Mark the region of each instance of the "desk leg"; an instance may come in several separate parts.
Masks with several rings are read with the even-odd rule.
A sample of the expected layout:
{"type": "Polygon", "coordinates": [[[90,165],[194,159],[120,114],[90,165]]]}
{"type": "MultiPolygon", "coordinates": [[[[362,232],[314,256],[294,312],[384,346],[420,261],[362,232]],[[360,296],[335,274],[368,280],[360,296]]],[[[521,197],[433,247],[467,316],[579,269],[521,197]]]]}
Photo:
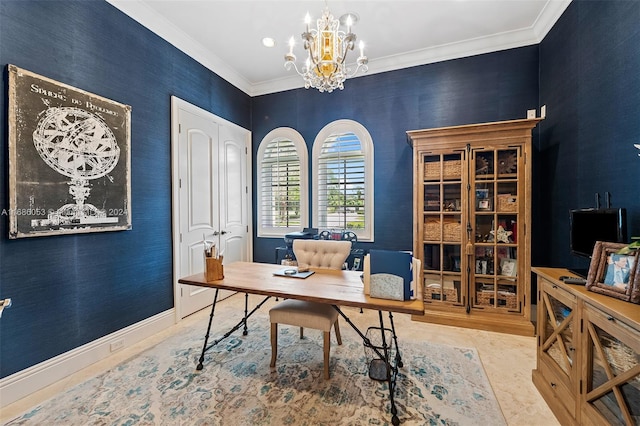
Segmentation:
{"type": "Polygon", "coordinates": [[[242,333],[245,337],[248,333],[247,323],[248,313],[248,293],[245,293],[245,303],[244,320],[244,324],[243,333],[242,333]]]}
{"type": "Polygon", "coordinates": [[[247,319],[253,315],[266,301],[270,299],[270,296],[266,296],[257,306],[253,308],[251,312],[246,312],[242,319],[233,327],[226,333],[221,337],[215,340],[209,345],[207,346],[208,341],[210,333],[218,293],[218,289],[216,289],[216,293],[212,307],[208,326],[207,331],[205,338],[201,357],[197,366],[197,370],[202,370],[203,366],[204,356],[205,352],[225,339],[244,325],[246,329],[247,319]]]}
{"type": "Polygon", "coordinates": [[[389,312],[389,317],[392,333],[393,338],[396,349],[396,364],[398,368],[402,368],[403,367],[403,363],[401,357],[398,344],[397,336],[396,334],[394,325],[392,312],[389,312]]]}
{"type": "Polygon", "coordinates": [[[209,320],[208,325],[207,331],[205,337],[201,357],[199,358],[199,362],[196,369],[201,371],[203,368],[204,355],[207,347],[207,344],[210,333],[213,318],[216,304],[218,296],[219,289],[216,288],[215,293],[214,300],[213,302],[209,320]]]}
{"type": "Polygon", "coordinates": [[[392,423],[394,426],[398,426],[400,423],[397,413],[397,408],[395,404],[395,393],[396,381],[398,370],[398,353],[397,340],[394,329],[392,316],[389,312],[392,330],[392,334],[396,347],[396,354],[395,363],[391,364],[389,357],[389,350],[390,352],[392,341],[388,345],[386,341],[385,330],[382,311],[379,311],[379,319],[381,335],[382,346],[384,354],[384,360],[387,365],[387,380],[388,384],[392,418],[392,423]]]}
{"type": "Polygon", "coordinates": [[[391,330],[393,342],[387,344],[386,340],[384,322],[382,312],[378,310],[382,343],[381,347],[374,346],[366,335],[362,333],[352,321],[342,312],[338,306],[332,305],[343,318],[361,337],[365,346],[373,350],[380,360],[385,361],[387,372],[387,379],[389,391],[392,419],[392,425],[397,426],[401,423],[397,414],[397,408],[395,404],[395,390],[398,371],[398,367],[402,367],[402,362],[399,353],[399,349],[392,315],[389,311],[389,317],[391,325],[391,330]],[[390,361],[389,354],[392,344],[395,344],[396,354],[393,365],[390,361]]]}

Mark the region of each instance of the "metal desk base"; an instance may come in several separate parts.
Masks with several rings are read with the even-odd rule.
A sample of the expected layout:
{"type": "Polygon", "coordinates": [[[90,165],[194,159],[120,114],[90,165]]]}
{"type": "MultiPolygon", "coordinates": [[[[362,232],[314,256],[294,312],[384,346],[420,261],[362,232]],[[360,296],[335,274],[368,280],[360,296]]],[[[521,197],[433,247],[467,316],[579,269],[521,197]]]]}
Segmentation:
{"type": "MultiPolygon", "coordinates": [[[[389,311],[389,319],[392,335],[392,342],[386,342],[384,321],[382,311],[378,310],[382,345],[380,346],[374,346],[366,335],[362,333],[354,323],[342,312],[338,306],[332,305],[342,317],[363,340],[363,343],[366,347],[371,348],[378,358],[385,363],[387,374],[386,380],[389,388],[389,396],[391,405],[392,423],[395,426],[399,425],[400,421],[397,415],[397,408],[395,404],[395,392],[398,369],[403,367],[393,320],[393,315],[389,311]],[[393,348],[395,348],[395,355],[391,361],[390,356],[393,348]]],[[[221,337],[208,344],[213,319],[218,296],[219,289],[216,289],[202,351],[196,370],[203,370],[204,355],[207,351],[228,337],[243,326],[243,335],[247,336],[248,332],[247,321],[271,296],[267,296],[249,312],[248,309],[248,294],[245,293],[245,304],[244,317],[226,333],[221,337]]]]}

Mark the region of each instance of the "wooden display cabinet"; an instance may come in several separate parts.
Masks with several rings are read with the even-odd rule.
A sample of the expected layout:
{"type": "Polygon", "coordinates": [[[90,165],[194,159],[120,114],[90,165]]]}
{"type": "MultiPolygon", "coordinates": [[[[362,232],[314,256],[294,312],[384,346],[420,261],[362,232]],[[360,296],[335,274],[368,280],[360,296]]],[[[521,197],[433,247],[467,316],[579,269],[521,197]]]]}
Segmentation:
{"type": "Polygon", "coordinates": [[[530,237],[527,226],[531,220],[531,131],[541,119],[529,119],[410,131],[406,133],[413,148],[414,166],[414,255],[423,261],[425,316],[415,316],[414,320],[527,335],[533,335],[534,329],[531,320],[530,279],[530,237]]]}
{"type": "Polygon", "coordinates": [[[562,425],[640,425],[640,305],[629,303],[604,295],[587,291],[583,285],[565,285],[558,277],[571,274],[567,270],[554,268],[532,268],[538,277],[538,334],[537,365],[532,374],[532,380],[562,425]]]}

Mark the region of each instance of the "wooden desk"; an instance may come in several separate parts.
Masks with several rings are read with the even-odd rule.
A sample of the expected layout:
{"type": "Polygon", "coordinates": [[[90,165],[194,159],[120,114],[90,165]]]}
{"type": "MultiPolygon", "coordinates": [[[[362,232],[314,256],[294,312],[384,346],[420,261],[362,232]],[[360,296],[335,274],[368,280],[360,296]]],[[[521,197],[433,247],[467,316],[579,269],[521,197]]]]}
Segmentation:
{"type": "Polygon", "coordinates": [[[349,319],[340,309],[340,305],[378,310],[383,346],[374,348],[375,353],[386,363],[392,418],[392,423],[396,426],[400,424],[394,399],[396,380],[398,369],[403,367],[394,326],[392,312],[419,315],[424,315],[424,304],[420,293],[417,300],[407,301],[398,301],[374,298],[364,294],[364,286],[360,278],[361,272],[355,271],[339,271],[320,269],[305,279],[277,276],[273,273],[286,268],[281,265],[244,262],[235,262],[224,266],[224,279],[207,282],[204,272],[180,279],[178,283],[212,288],[216,290],[202,352],[197,369],[202,370],[205,352],[244,325],[243,335],[247,335],[247,319],[271,297],[278,297],[323,303],[332,305],[345,320],[361,337],[365,345],[373,346],[369,340],[349,319]],[[245,307],[244,318],[221,338],[216,340],[207,346],[219,289],[245,293],[245,307]],[[266,298],[250,312],[248,310],[248,294],[262,295],[266,298]],[[382,311],[389,312],[390,329],[384,326],[382,311]],[[384,338],[385,330],[391,330],[393,340],[387,344],[384,338]],[[395,345],[395,358],[391,361],[388,356],[395,345]]]}
{"type": "Polygon", "coordinates": [[[287,267],[280,265],[245,262],[235,262],[224,266],[224,279],[220,280],[207,282],[204,273],[197,274],[179,279],[179,283],[235,291],[244,293],[303,300],[342,306],[356,307],[384,311],[420,315],[424,315],[424,306],[422,298],[410,301],[397,301],[370,297],[363,292],[364,287],[360,277],[363,272],[355,271],[338,271],[321,269],[306,279],[276,276],[272,274],[287,267]]]}

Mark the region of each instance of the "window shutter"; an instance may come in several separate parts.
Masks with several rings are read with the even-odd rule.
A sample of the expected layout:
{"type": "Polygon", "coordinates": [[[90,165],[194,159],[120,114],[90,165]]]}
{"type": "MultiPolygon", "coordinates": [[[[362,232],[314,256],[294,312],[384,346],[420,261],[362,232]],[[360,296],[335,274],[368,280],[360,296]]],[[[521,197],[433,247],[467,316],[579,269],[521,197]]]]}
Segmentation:
{"type": "Polygon", "coordinates": [[[300,228],[301,224],[300,203],[301,177],[300,160],[293,142],[287,139],[277,139],[272,141],[267,145],[262,158],[260,172],[260,190],[261,198],[258,202],[261,210],[261,226],[267,228],[300,228]]]}
{"type": "Polygon", "coordinates": [[[365,158],[360,140],[354,133],[348,132],[347,133],[333,134],[324,141],[318,159],[318,227],[331,229],[331,228],[356,230],[365,228],[365,158]]]}

